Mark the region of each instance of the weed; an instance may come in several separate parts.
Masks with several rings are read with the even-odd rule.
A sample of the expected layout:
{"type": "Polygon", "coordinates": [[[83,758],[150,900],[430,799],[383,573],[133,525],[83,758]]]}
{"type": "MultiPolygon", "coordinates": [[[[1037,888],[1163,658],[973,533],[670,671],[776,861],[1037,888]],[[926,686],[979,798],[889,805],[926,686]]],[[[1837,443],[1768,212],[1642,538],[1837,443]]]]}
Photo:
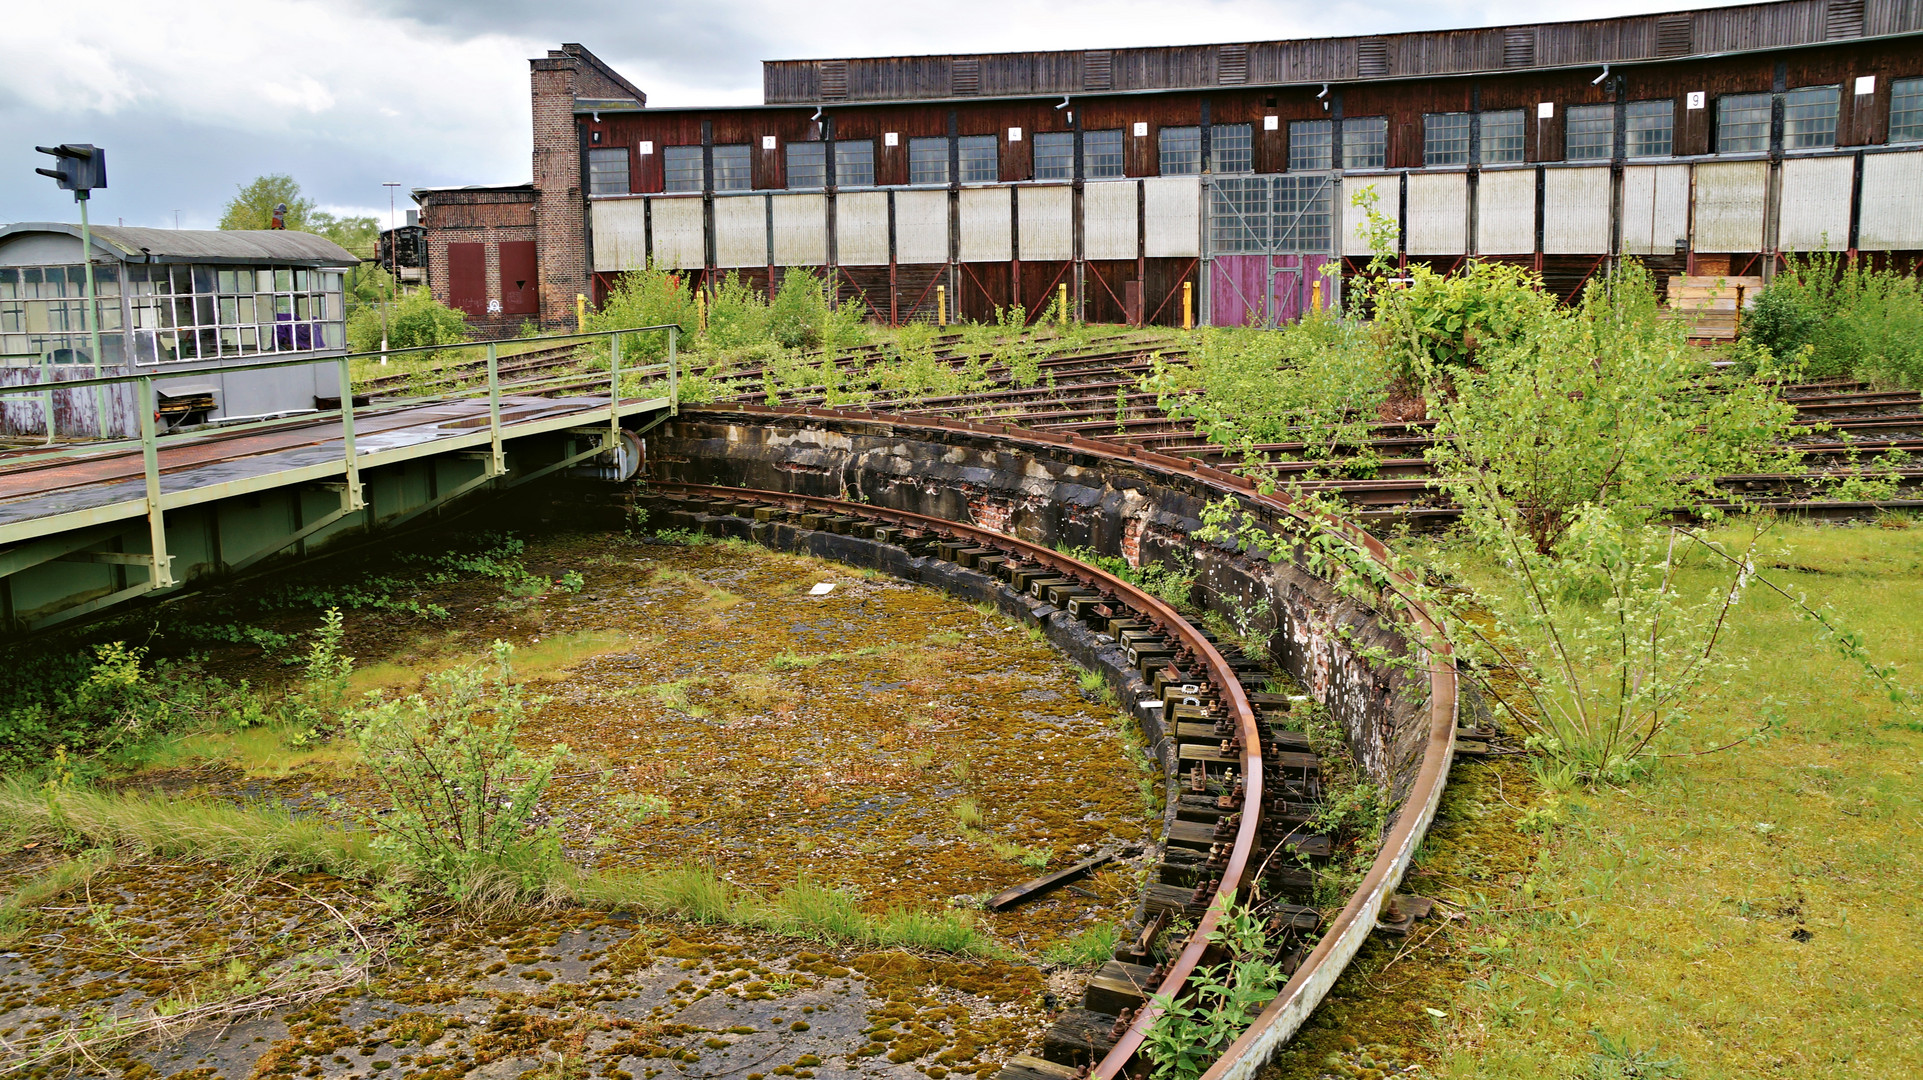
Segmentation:
{"type": "Polygon", "coordinates": [[[1080,931],[1074,937],[1053,942],[1043,950],[1042,959],[1051,964],[1080,967],[1102,964],[1112,958],[1120,937],[1120,928],[1113,923],[1103,922],[1080,931]]]}

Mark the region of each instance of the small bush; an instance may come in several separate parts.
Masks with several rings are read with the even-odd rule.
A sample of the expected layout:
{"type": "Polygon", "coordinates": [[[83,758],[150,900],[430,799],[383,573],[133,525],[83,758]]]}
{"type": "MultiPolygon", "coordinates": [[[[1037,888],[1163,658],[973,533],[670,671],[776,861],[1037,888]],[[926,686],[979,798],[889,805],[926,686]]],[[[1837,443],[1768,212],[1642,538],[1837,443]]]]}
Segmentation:
{"type": "MultiPolygon", "coordinates": [[[[404,294],[396,301],[386,305],[386,336],[389,349],[458,344],[469,339],[465,315],[441,303],[425,290],[415,290],[404,294]]],[[[370,303],[360,307],[348,321],[349,348],[358,352],[379,351],[383,330],[382,304],[370,303]]]]}
{"type": "Polygon", "coordinates": [[[1806,353],[1806,374],[1817,377],[1852,377],[1887,385],[1923,388],[1923,288],[1916,279],[1888,269],[1876,269],[1865,261],[1847,262],[1832,252],[1787,256],[1783,269],[1757,298],[1743,322],[1744,339],[1767,347],[1779,360],[1790,360],[1806,353]]]}
{"type": "MultiPolygon", "coordinates": [[[[582,328],[590,333],[642,326],[677,325],[681,332],[681,346],[686,349],[699,322],[692,290],[680,275],[652,266],[621,275],[599,309],[589,312],[582,328]]],[[[656,332],[622,336],[623,367],[662,360],[666,355],[666,333],[656,332]]],[[[608,347],[604,339],[595,339],[585,348],[607,366],[608,347]]]]}

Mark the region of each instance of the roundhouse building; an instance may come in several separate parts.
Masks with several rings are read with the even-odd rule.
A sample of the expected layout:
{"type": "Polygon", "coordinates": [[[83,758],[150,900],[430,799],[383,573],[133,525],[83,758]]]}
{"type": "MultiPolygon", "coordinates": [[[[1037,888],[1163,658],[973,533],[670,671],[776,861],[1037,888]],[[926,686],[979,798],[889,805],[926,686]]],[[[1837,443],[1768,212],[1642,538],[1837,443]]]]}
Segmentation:
{"type": "Polygon", "coordinates": [[[615,275],[653,262],[707,282],[731,272],[763,285],[789,267],[810,267],[885,322],[931,318],[940,291],[951,314],[981,319],[1014,302],[1036,315],[1062,293],[1088,321],[1180,324],[1187,301],[1197,323],[1246,324],[1294,319],[1319,295],[1324,263],[1367,258],[1355,195],[1368,190],[1393,229],[1396,258],[1450,269],[1471,258],[1526,263],[1564,296],[1613,260],[1632,255],[1663,273],[1769,275],[1782,252],[1827,249],[1914,262],[1923,248],[1923,7],[1909,0],[1781,0],[1771,3],[1587,21],[1343,38],[1101,50],[764,62],[761,107],[648,109],[643,93],[578,44],[533,61],[534,179],[532,186],[421,192],[433,289],[485,318],[532,260],[538,295],[514,297],[550,323],[572,317],[576,294],[602,295],[615,275]],[[472,226],[442,227],[463,214],[505,230],[497,243],[472,226]]]}

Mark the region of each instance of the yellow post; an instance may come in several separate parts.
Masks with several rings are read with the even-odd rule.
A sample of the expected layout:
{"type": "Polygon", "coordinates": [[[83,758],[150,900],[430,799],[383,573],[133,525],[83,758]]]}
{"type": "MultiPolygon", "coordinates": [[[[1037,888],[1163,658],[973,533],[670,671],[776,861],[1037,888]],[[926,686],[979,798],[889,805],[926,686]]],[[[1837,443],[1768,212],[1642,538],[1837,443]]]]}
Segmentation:
{"type": "Polygon", "coordinates": [[[936,310],[938,326],[945,327],[947,323],[947,316],[945,298],[945,285],[936,285],[936,310]]]}
{"type": "Polygon", "coordinates": [[[1188,330],[1193,328],[1193,309],[1192,282],[1184,281],[1182,288],[1183,329],[1188,330]]]}
{"type": "Polygon", "coordinates": [[[586,295],[577,293],[576,299],[577,317],[577,333],[585,332],[586,295]]]}
{"type": "Polygon", "coordinates": [[[1314,312],[1321,312],[1323,308],[1322,294],[1323,290],[1322,279],[1318,278],[1312,281],[1312,290],[1311,307],[1314,312]]]}
{"type": "Polygon", "coordinates": [[[1066,326],[1069,322],[1068,292],[1066,283],[1058,283],[1058,301],[1061,325],[1066,326]]]}
{"type": "Polygon", "coordinates": [[[705,291],[697,289],[695,297],[698,319],[698,326],[701,333],[706,333],[708,326],[708,312],[705,291]]]}

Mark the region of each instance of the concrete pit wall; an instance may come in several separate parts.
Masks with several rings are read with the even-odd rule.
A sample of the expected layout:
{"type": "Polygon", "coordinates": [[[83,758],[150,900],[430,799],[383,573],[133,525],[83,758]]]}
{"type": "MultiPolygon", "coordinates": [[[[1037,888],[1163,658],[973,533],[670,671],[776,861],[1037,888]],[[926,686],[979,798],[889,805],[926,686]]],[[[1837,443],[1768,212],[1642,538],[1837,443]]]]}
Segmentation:
{"type": "MultiPolygon", "coordinates": [[[[1266,640],[1275,660],[1331,709],[1360,765],[1400,803],[1415,781],[1430,728],[1426,673],[1362,658],[1356,644],[1403,656],[1408,644],[1361,604],[1340,595],[1331,583],[1292,563],[1257,560],[1194,539],[1205,505],[1217,495],[1195,477],[1039,440],[838,416],[804,416],[691,409],[648,436],[648,476],[664,481],[743,487],[851,500],[985,527],[1062,550],[1084,547],[1140,565],[1193,563],[1196,604],[1234,618],[1238,610],[1266,640]]],[[[1255,521],[1281,525],[1268,510],[1241,500],[1255,521]]]]}

